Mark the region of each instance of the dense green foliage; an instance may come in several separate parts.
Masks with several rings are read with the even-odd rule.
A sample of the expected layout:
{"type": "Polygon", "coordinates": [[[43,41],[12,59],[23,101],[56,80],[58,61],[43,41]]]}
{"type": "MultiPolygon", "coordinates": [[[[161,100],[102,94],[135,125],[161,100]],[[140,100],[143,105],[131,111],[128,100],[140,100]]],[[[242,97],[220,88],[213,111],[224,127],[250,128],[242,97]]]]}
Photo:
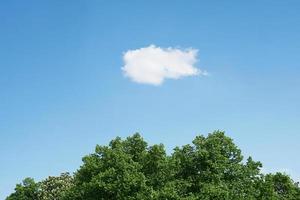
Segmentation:
{"type": "Polygon", "coordinates": [[[62,173],[59,177],[50,176],[46,179],[38,183],[35,183],[33,179],[29,178],[25,179],[22,184],[17,184],[16,189],[15,187],[15,192],[8,197],[7,200],[58,200],[63,199],[66,193],[70,188],[74,186],[73,183],[73,177],[68,174],[70,173],[62,173]]]}
{"type": "Polygon", "coordinates": [[[71,177],[68,173],[64,173],[57,177],[51,176],[44,180],[39,183],[40,190],[39,193],[39,200],[55,200],[62,199],[65,195],[66,192],[72,187],[73,187],[73,177],[71,177]]]}
{"type": "Polygon", "coordinates": [[[300,200],[300,190],[298,183],[294,183],[288,175],[280,173],[263,175],[260,171],[262,164],[255,161],[250,157],[244,161],[241,152],[229,137],[225,136],[223,132],[217,131],[205,137],[201,136],[196,137],[192,143],[181,147],[176,147],[171,155],[167,155],[162,144],[150,146],[143,140],[139,134],[135,134],[125,140],[118,138],[112,140],[108,146],[96,146],[95,152],[83,158],[83,164],[72,177],[68,174],[63,174],[58,177],[50,177],[36,184],[32,179],[28,178],[16,186],[15,191],[6,200],[104,200],[227,200],[300,200]]]}

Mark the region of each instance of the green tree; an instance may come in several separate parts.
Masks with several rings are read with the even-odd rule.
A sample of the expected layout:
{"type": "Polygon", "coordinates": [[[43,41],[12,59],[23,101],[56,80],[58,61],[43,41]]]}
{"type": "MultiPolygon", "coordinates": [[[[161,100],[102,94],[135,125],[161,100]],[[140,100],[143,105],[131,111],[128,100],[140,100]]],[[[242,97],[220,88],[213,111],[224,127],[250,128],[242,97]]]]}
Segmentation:
{"type": "Polygon", "coordinates": [[[300,187],[299,189],[298,183],[294,183],[293,181],[288,175],[280,173],[275,173],[277,174],[267,174],[267,175],[263,177],[262,181],[260,184],[260,190],[261,192],[258,199],[265,200],[300,200],[300,187]]]}
{"type": "Polygon", "coordinates": [[[39,200],[38,194],[39,192],[39,184],[35,182],[32,178],[25,178],[22,182],[21,184],[17,184],[15,188],[15,192],[10,195],[10,196],[5,199],[7,200],[39,200]]]}
{"type": "Polygon", "coordinates": [[[46,179],[40,182],[39,187],[40,185],[40,189],[38,195],[40,200],[61,200],[69,189],[73,186],[73,177],[68,173],[63,173],[59,176],[50,176],[46,179]]]}
{"type": "Polygon", "coordinates": [[[178,171],[176,177],[177,180],[186,180],[190,186],[187,191],[195,195],[200,199],[253,199],[255,194],[254,187],[255,189],[255,182],[258,178],[260,166],[262,165],[258,162],[254,162],[250,157],[245,165],[243,162],[243,156],[241,155],[241,151],[233,142],[231,138],[225,136],[224,132],[217,131],[205,137],[203,136],[197,136],[193,142],[193,145],[186,145],[181,148],[176,148],[172,157],[176,160],[178,171]]]}
{"type": "Polygon", "coordinates": [[[300,189],[298,183],[296,183],[287,175],[280,173],[264,175],[261,171],[262,164],[253,160],[251,157],[244,159],[240,150],[234,143],[232,139],[228,137],[221,131],[216,131],[206,136],[197,136],[192,143],[174,149],[173,153],[168,156],[162,144],[155,144],[150,147],[138,133],[123,140],[118,137],[111,141],[108,146],[96,146],[95,152],[83,158],[83,164],[73,176],[66,174],[56,177],[50,177],[38,183],[29,178],[16,186],[15,192],[10,195],[7,200],[115,200],[300,200],[300,189]]]}
{"type": "Polygon", "coordinates": [[[142,168],[141,164],[143,161],[143,154],[147,145],[137,133],[132,137],[130,137],[123,141],[119,138],[111,141],[109,146],[97,146],[94,153],[83,158],[83,164],[75,175],[75,187],[69,192],[69,196],[65,199],[76,199],[89,200],[99,199],[107,200],[105,199],[115,200],[144,199],[151,198],[151,191],[146,184],[146,178],[141,170],[142,168]]]}

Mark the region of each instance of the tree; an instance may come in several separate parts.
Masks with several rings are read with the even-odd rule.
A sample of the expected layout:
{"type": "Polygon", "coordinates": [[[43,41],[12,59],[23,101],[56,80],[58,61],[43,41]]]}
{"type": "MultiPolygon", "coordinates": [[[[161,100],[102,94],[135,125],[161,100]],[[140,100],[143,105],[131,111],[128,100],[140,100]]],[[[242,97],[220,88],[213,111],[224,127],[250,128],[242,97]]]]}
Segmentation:
{"type": "Polygon", "coordinates": [[[73,177],[68,173],[63,173],[59,176],[50,176],[46,179],[40,182],[39,187],[40,185],[40,189],[38,195],[40,200],[61,200],[69,189],[73,186],[73,177]]]}
{"type": "Polygon", "coordinates": [[[39,200],[38,194],[39,190],[39,184],[35,182],[32,178],[25,178],[22,182],[21,184],[17,184],[15,190],[15,192],[10,195],[10,196],[5,199],[7,200],[39,200]]]}
{"type": "Polygon", "coordinates": [[[119,136],[111,141],[108,146],[96,146],[95,152],[83,158],[83,164],[74,175],[64,174],[58,177],[50,177],[37,183],[30,179],[25,179],[22,184],[17,185],[14,193],[9,196],[6,200],[104,200],[219,200],[300,200],[300,187],[290,177],[281,173],[263,175],[260,171],[263,164],[254,160],[250,157],[244,160],[240,149],[234,144],[233,140],[220,131],[216,131],[206,136],[197,136],[192,143],[174,149],[173,154],[167,155],[163,144],[148,145],[140,135],[136,134],[123,140],[119,136]]]}
{"type": "Polygon", "coordinates": [[[99,199],[107,200],[105,199],[115,200],[144,199],[151,198],[151,191],[146,184],[146,178],[142,172],[142,165],[146,144],[138,134],[136,134],[132,137],[130,137],[123,141],[119,138],[111,141],[109,146],[96,146],[95,153],[94,153],[83,158],[83,164],[75,175],[75,187],[69,192],[69,196],[65,199],[75,200],[76,199],[88,200],[99,199]]]}
{"type": "Polygon", "coordinates": [[[260,195],[258,199],[265,200],[290,200],[288,199],[296,200],[300,200],[300,189],[298,186],[298,184],[293,182],[293,181],[288,175],[280,173],[275,173],[277,174],[268,174],[264,176],[262,182],[260,183],[261,191],[260,195]]]}
{"type": "Polygon", "coordinates": [[[50,176],[44,180],[40,182],[36,183],[33,179],[29,178],[24,179],[22,183],[16,185],[15,192],[10,195],[10,196],[5,199],[8,200],[62,200],[67,191],[73,186],[73,177],[68,173],[63,173],[59,176],[50,176]]]}

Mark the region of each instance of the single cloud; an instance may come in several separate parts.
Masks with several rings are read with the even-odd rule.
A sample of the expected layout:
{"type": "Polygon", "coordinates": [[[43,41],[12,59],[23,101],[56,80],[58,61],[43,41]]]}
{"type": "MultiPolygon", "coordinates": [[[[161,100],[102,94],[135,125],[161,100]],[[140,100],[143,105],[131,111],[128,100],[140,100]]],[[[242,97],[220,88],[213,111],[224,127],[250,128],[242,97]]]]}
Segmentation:
{"type": "Polygon", "coordinates": [[[198,50],[193,49],[165,48],[158,47],[154,45],[150,45],[150,46],[138,49],[126,51],[123,56],[124,64],[122,70],[125,76],[130,78],[133,81],[139,83],[155,85],[159,85],[163,83],[165,79],[177,79],[188,76],[207,75],[207,72],[203,71],[198,68],[194,66],[197,61],[197,54],[198,50]]]}

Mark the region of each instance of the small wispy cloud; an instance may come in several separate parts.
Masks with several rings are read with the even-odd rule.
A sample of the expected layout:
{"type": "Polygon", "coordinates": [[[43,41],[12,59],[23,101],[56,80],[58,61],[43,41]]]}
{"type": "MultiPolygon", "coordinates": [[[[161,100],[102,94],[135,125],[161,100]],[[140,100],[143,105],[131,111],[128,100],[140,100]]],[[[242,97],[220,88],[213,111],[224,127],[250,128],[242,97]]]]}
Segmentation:
{"type": "Polygon", "coordinates": [[[197,54],[198,50],[190,48],[191,49],[168,48],[164,48],[158,47],[154,45],[150,45],[150,46],[138,49],[126,51],[123,56],[124,65],[122,68],[124,75],[129,78],[133,81],[137,83],[149,84],[154,85],[159,85],[163,83],[165,79],[177,79],[188,76],[207,75],[207,72],[203,71],[194,66],[197,61],[197,54]]]}

